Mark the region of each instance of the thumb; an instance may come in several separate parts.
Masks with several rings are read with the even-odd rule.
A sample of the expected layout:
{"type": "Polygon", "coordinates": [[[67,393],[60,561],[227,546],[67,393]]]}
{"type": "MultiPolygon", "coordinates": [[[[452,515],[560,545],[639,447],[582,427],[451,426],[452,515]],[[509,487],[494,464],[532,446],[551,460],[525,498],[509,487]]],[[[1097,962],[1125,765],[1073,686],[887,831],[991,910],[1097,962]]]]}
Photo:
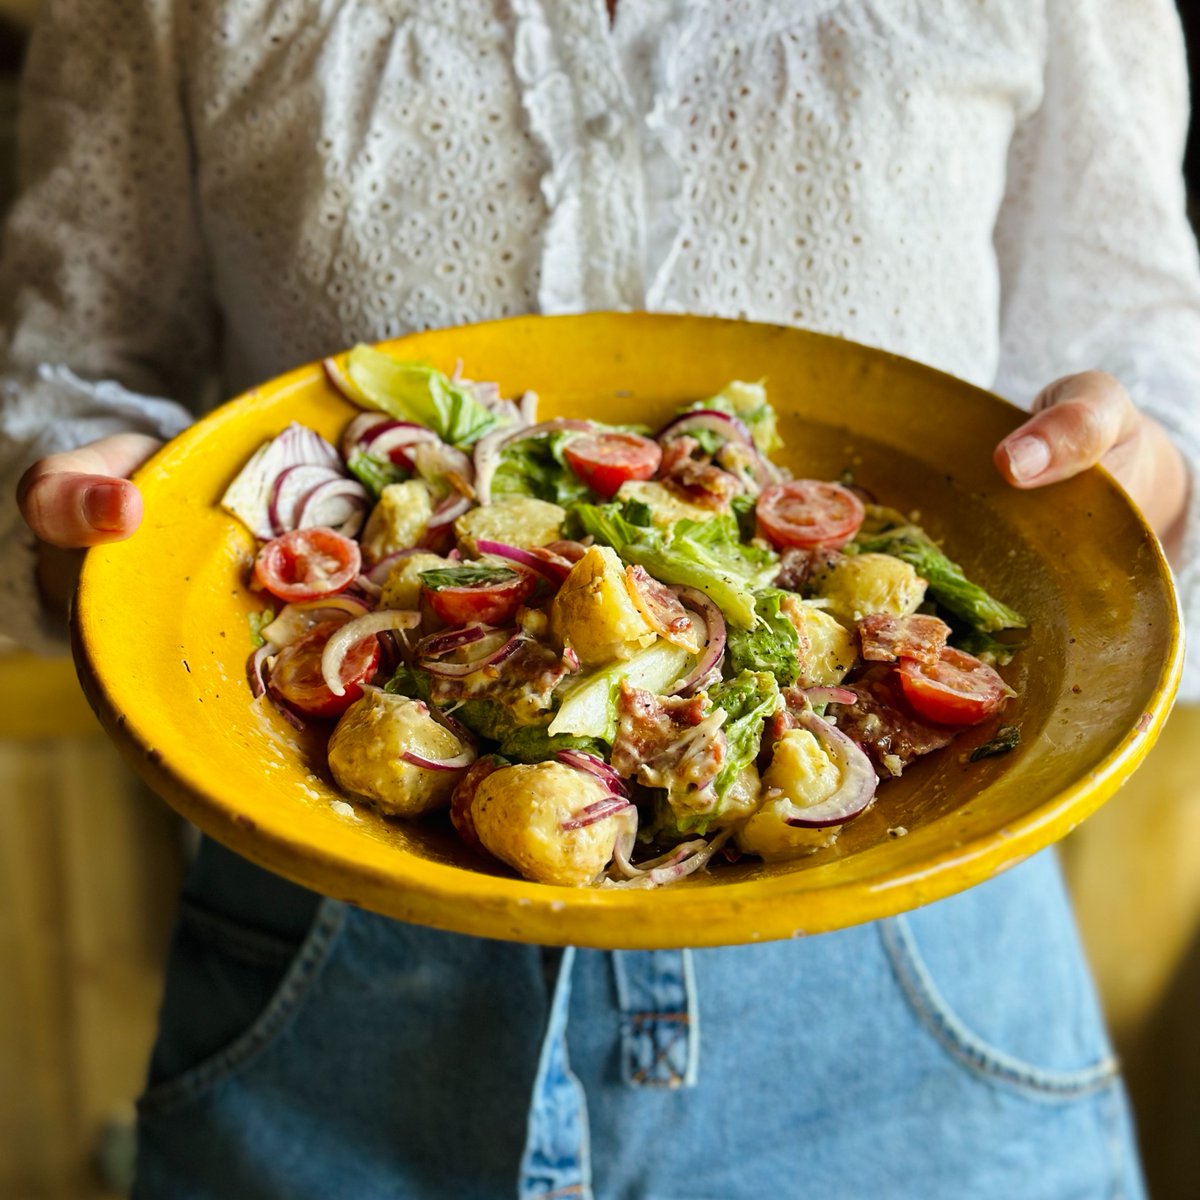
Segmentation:
{"type": "Polygon", "coordinates": [[[16,493],[21,515],[40,540],[61,548],[80,548],[128,538],[137,528],[142,518],[142,499],[136,487],[126,478],[162,444],[158,439],[142,434],[129,433],[111,436],[72,451],[51,455],[36,462],[22,477],[16,493]]]}
{"type": "Polygon", "coordinates": [[[1060,378],[1042,391],[1034,402],[1034,415],[1001,442],[994,453],[995,464],[1008,482],[1019,487],[1037,487],[1073,476],[1100,462],[1110,450],[1138,432],[1139,414],[1125,388],[1112,376],[1097,370],[1060,378]]]}

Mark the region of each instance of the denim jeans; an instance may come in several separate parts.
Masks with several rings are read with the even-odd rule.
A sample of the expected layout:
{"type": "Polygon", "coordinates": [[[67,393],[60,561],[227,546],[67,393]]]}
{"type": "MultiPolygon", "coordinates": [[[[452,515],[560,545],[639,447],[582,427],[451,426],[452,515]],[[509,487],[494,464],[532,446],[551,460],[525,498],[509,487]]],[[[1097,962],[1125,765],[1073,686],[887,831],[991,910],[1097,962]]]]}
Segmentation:
{"type": "Polygon", "coordinates": [[[960,1200],[1130,1200],[1144,1195],[1127,1106],[1053,855],[1047,852],[979,888],[900,917],[797,941],[721,949],[640,952],[558,951],[447,934],[391,921],[306,892],[205,841],[185,889],[148,1086],[139,1103],[138,1200],[560,1200],[732,1200],[774,1198],[960,1200]]]}

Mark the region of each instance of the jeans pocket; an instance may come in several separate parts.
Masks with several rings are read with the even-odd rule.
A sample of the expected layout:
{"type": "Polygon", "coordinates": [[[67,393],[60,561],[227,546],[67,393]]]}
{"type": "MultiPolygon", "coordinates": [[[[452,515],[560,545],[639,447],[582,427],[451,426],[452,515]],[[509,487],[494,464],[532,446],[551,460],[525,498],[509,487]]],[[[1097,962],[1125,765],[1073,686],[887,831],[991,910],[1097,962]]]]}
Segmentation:
{"type": "Polygon", "coordinates": [[[281,1036],[304,1002],[333,951],[345,917],[345,904],[328,899],[318,902],[308,930],[296,941],[184,898],[168,962],[158,1036],[152,1056],[147,1087],[137,1102],[141,1116],[161,1113],[202,1097],[265,1051],[281,1036]]]}
{"type": "Polygon", "coordinates": [[[1050,853],[962,895],[877,923],[883,947],[903,994],[922,1026],[958,1064],[981,1080],[1032,1098],[1067,1100],[1098,1091],[1116,1081],[1119,1071],[1054,857],[1050,853]]]}

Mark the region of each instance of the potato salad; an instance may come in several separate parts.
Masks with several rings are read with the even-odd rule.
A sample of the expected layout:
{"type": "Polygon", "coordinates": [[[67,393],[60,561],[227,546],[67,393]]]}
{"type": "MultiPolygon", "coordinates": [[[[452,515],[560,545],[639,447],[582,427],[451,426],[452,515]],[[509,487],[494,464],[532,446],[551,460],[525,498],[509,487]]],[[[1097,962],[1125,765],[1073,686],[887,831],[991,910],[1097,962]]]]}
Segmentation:
{"type": "Polygon", "coordinates": [[[971,726],[998,725],[976,756],[1012,749],[1018,731],[998,724],[1011,691],[997,670],[1011,659],[1022,616],[972,582],[918,525],[854,485],[853,480],[793,479],[770,456],[782,446],[764,384],[738,381],[682,407],[658,430],[576,418],[537,419],[535,397],[504,398],[497,389],[361,346],[324,366],[331,384],[361,409],[335,447],[310,429],[293,424],[258,450],[221,501],[259,540],[250,582],[264,603],[251,619],[250,689],[293,723],[327,730],[328,774],[347,798],[396,819],[448,820],[467,843],[531,880],[559,886],[655,887],[743,855],[778,861],[819,850],[874,802],[878,786],[971,726]]]}

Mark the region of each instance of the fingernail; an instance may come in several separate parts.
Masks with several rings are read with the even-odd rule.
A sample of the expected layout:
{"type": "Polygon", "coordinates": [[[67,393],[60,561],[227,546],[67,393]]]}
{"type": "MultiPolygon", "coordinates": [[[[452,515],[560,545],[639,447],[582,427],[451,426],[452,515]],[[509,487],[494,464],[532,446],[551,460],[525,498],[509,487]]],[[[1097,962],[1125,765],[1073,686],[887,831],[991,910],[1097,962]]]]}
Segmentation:
{"type": "Polygon", "coordinates": [[[124,528],[125,508],[125,489],[123,484],[118,481],[93,484],[86,490],[83,500],[83,512],[89,524],[96,530],[102,532],[119,532],[124,528]]]}
{"type": "Polygon", "coordinates": [[[1027,481],[1037,477],[1050,465],[1051,458],[1049,447],[1043,439],[1034,436],[1024,435],[1014,439],[1005,446],[1012,475],[1020,481],[1027,481]]]}

